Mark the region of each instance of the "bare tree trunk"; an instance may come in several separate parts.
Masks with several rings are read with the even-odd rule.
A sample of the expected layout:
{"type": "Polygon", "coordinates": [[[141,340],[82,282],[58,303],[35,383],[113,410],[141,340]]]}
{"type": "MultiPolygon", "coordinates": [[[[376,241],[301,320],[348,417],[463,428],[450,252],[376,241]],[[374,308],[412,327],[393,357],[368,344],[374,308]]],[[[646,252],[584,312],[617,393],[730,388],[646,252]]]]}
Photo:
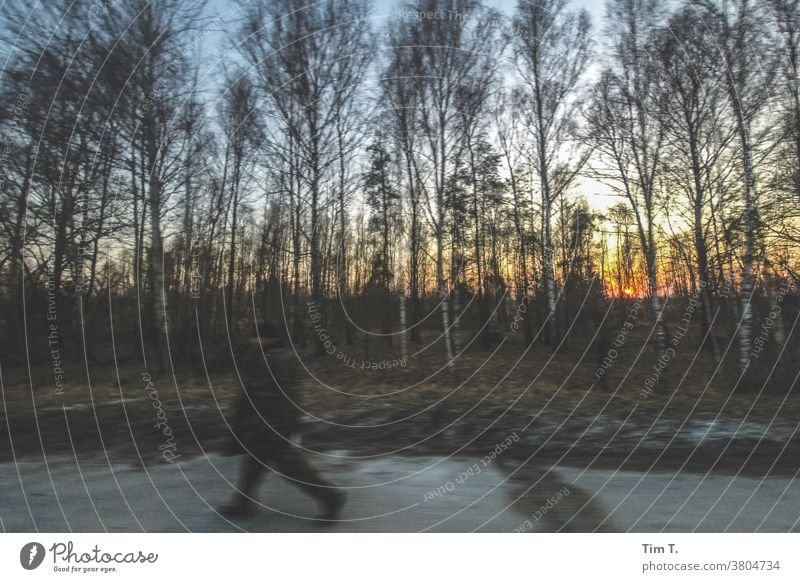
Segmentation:
{"type": "Polygon", "coordinates": [[[408,350],[408,335],[407,331],[406,302],[406,295],[404,287],[399,294],[399,324],[401,332],[400,335],[401,360],[407,364],[402,367],[407,370],[408,350]]]}
{"type": "Polygon", "coordinates": [[[649,288],[651,307],[654,321],[656,340],[659,351],[663,353],[667,350],[669,335],[663,315],[663,304],[661,299],[657,276],[657,262],[655,245],[652,233],[651,231],[648,236],[648,241],[646,247],[646,264],[649,288]]]}
{"type": "Polygon", "coordinates": [[[163,267],[163,243],[160,219],[161,188],[159,179],[154,170],[151,175],[149,190],[150,222],[150,236],[151,240],[150,259],[152,306],[153,316],[151,340],[153,341],[156,352],[156,363],[160,371],[164,366],[164,351],[166,344],[166,330],[167,320],[165,296],[166,292],[163,267]]]}
{"type": "Polygon", "coordinates": [[[235,155],[233,177],[231,185],[231,198],[232,210],[229,259],[227,277],[226,302],[226,315],[229,320],[229,326],[234,326],[238,318],[234,311],[234,295],[235,291],[234,276],[236,261],[237,238],[236,240],[238,219],[239,201],[239,194],[241,163],[241,157],[234,147],[234,157],[235,155]]]}
{"type": "Polygon", "coordinates": [[[383,196],[383,241],[382,245],[383,263],[383,272],[382,274],[385,297],[384,332],[388,346],[392,347],[392,307],[391,284],[392,278],[390,270],[389,247],[389,205],[388,192],[384,189],[383,196]]]}
{"type": "Polygon", "coordinates": [[[753,282],[753,264],[755,252],[755,227],[753,219],[754,205],[754,190],[755,182],[753,173],[751,149],[748,132],[741,105],[735,86],[728,75],[729,81],[730,100],[734,113],[739,141],[744,183],[744,197],[745,207],[743,213],[743,222],[745,230],[745,250],[743,258],[741,293],[741,318],[738,329],[739,349],[738,363],[740,373],[744,373],[748,367],[752,345],[753,314],[752,303],[754,287],[753,282]]]}
{"type": "Polygon", "coordinates": [[[553,259],[554,251],[552,241],[550,203],[548,196],[543,193],[544,232],[543,267],[543,275],[546,297],[547,315],[548,340],[552,349],[556,349],[559,341],[558,316],[556,309],[556,296],[555,281],[553,267],[553,259]]]}
{"type": "Polygon", "coordinates": [[[346,177],[344,141],[341,125],[337,123],[337,143],[339,150],[339,183],[340,239],[338,265],[338,295],[344,312],[343,323],[345,335],[345,343],[349,346],[353,344],[353,336],[347,311],[348,286],[347,281],[348,271],[347,264],[347,224],[345,199],[346,177]]]}
{"type": "Polygon", "coordinates": [[[695,191],[693,207],[694,215],[693,233],[698,265],[698,276],[699,280],[703,322],[703,335],[708,337],[716,363],[720,362],[721,355],[717,339],[712,328],[712,321],[713,299],[710,286],[708,262],[708,250],[703,230],[702,213],[704,197],[704,190],[696,141],[693,135],[689,135],[689,142],[695,191]]]}
{"type": "Polygon", "coordinates": [[[466,136],[467,146],[470,158],[470,168],[472,187],[472,206],[474,237],[474,247],[477,276],[476,290],[478,297],[479,315],[482,325],[486,320],[486,309],[484,297],[484,278],[481,251],[481,230],[478,195],[478,190],[475,155],[471,138],[471,133],[466,136]]]}
{"type": "Polygon", "coordinates": [[[442,236],[441,228],[437,233],[437,277],[442,325],[442,329],[444,337],[447,361],[446,365],[450,370],[454,378],[457,376],[457,370],[455,364],[455,352],[451,329],[449,305],[449,294],[447,288],[445,276],[443,251],[442,236]]]}
{"type": "Polygon", "coordinates": [[[25,307],[22,303],[24,279],[24,271],[22,267],[24,263],[24,256],[23,225],[28,204],[33,158],[32,150],[27,151],[22,187],[17,200],[12,234],[10,242],[10,259],[8,279],[9,283],[9,310],[7,320],[8,324],[6,337],[10,346],[16,345],[19,332],[21,315],[25,312],[25,307]]]}

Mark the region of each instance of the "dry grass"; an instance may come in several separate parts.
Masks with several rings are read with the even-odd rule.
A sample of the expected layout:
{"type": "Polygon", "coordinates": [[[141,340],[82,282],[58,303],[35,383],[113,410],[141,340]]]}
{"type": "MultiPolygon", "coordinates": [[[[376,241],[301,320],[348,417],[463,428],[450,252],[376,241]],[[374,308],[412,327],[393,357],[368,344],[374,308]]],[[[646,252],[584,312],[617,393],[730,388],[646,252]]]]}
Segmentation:
{"type": "MultiPolygon", "coordinates": [[[[359,362],[353,369],[334,356],[313,356],[301,348],[302,367],[291,351],[284,355],[289,364],[302,368],[297,394],[308,416],[334,424],[374,427],[358,430],[318,422],[320,443],[357,449],[418,447],[420,442],[446,446],[467,443],[485,433],[487,440],[533,424],[555,433],[570,428],[579,431],[596,423],[653,426],[656,421],[676,426],[690,419],[748,420],[765,426],[771,422],[790,425],[798,416],[798,397],[786,392],[794,370],[779,368],[763,391],[759,382],[732,391],[737,376],[730,357],[718,367],[709,353],[696,354],[688,338],[662,375],[653,393],[643,397],[642,388],[659,355],[639,334],[632,334],[610,371],[607,391],[596,384],[597,352],[576,340],[556,355],[546,346],[537,343],[525,352],[519,337],[511,334],[500,348],[473,345],[457,359],[458,381],[453,379],[437,346],[409,358],[409,367],[384,370],[360,370],[360,360],[398,359],[398,349],[373,345],[368,352],[346,354],[359,362]]],[[[71,429],[93,431],[98,416],[123,440],[131,438],[127,424],[142,425],[145,436],[152,432],[153,412],[144,387],[143,368],[131,362],[96,358],[89,366],[88,379],[84,362],[64,362],[69,377],[62,394],[56,394],[45,362],[33,366],[30,381],[25,367],[4,371],[4,399],[8,416],[26,425],[34,416],[33,402],[40,420],[48,416],[56,420],[39,423],[39,430],[49,422],[63,423],[63,408],[89,414],[71,429]]],[[[230,365],[212,365],[214,350],[207,350],[208,377],[200,358],[180,360],[181,366],[160,375],[150,372],[164,408],[175,423],[192,423],[195,432],[204,430],[214,442],[224,442],[226,431],[221,414],[227,415],[239,392],[239,381],[230,365]]],[[[459,345],[466,345],[470,338],[458,337],[459,345]]],[[[420,348],[411,344],[410,353],[420,348]]]]}

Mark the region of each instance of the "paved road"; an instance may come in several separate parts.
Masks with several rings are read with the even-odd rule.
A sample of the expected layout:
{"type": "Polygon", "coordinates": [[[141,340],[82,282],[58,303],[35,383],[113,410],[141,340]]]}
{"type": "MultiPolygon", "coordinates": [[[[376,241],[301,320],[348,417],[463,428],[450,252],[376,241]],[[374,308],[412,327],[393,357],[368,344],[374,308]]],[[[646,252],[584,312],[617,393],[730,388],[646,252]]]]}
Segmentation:
{"type": "MultiPolygon", "coordinates": [[[[478,458],[383,457],[354,460],[342,452],[314,461],[334,482],[348,488],[349,500],[340,523],[326,530],[347,532],[416,531],[668,531],[800,531],[800,483],[790,478],[762,478],[719,475],[620,472],[524,466],[518,470],[497,460],[485,466],[478,458]]],[[[148,466],[147,470],[132,465],[108,463],[104,458],[80,459],[49,456],[47,465],[40,459],[0,464],[0,524],[5,531],[241,531],[287,532],[320,530],[319,524],[309,519],[316,509],[310,499],[284,479],[271,474],[257,493],[264,507],[252,518],[227,522],[214,511],[229,497],[237,474],[239,458],[208,455],[148,466]]]]}

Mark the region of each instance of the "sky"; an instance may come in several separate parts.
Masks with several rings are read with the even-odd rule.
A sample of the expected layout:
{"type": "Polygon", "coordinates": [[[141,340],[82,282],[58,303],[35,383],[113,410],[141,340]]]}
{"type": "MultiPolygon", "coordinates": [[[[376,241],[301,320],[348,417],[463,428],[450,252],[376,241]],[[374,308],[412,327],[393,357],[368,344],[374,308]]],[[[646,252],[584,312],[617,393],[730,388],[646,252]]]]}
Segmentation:
{"type": "MultiPolygon", "coordinates": [[[[236,58],[229,49],[237,39],[235,34],[230,34],[236,29],[235,22],[240,11],[235,0],[209,0],[207,10],[211,24],[208,31],[203,32],[201,46],[203,53],[201,72],[201,77],[206,76],[213,88],[223,79],[219,71],[236,58]]],[[[597,181],[585,178],[576,183],[575,189],[585,196],[593,208],[602,211],[619,201],[619,197],[614,195],[609,187],[597,181]]],[[[371,14],[376,29],[382,28],[391,15],[403,9],[408,3],[403,0],[372,0],[367,3],[375,9],[371,14]]],[[[573,0],[569,3],[576,9],[584,8],[590,13],[595,31],[602,27],[606,0],[573,0]]],[[[512,15],[518,0],[484,0],[485,4],[508,16],[512,15]]],[[[458,5],[459,0],[453,0],[454,5],[458,5]]]]}

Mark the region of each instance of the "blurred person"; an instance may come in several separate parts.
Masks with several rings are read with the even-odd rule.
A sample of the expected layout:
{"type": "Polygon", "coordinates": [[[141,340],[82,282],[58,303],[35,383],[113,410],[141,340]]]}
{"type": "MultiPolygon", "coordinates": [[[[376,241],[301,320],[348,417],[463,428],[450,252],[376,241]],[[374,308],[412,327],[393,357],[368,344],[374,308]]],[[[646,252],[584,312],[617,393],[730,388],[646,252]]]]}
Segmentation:
{"type": "Polygon", "coordinates": [[[225,517],[242,517],[252,515],[257,507],[253,497],[262,476],[271,469],[287,478],[318,502],[321,509],[317,519],[328,525],[338,519],[345,501],[345,493],[328,482],[310,465],[297,446],[291,440],[291,435],[298,432],[300,424],[300,410],[296,403],[295,388],[301,377],[298,371],[300,364],[286,348],[287,338],[281,327],[259,322],[251,327],[251,333],[241,342],[241,349],[235,350],[234,357],[242,387],[232,428],[235,448],[246,456],[241,468],[239,488],[231,501],[220,510],[225,517]]]}

